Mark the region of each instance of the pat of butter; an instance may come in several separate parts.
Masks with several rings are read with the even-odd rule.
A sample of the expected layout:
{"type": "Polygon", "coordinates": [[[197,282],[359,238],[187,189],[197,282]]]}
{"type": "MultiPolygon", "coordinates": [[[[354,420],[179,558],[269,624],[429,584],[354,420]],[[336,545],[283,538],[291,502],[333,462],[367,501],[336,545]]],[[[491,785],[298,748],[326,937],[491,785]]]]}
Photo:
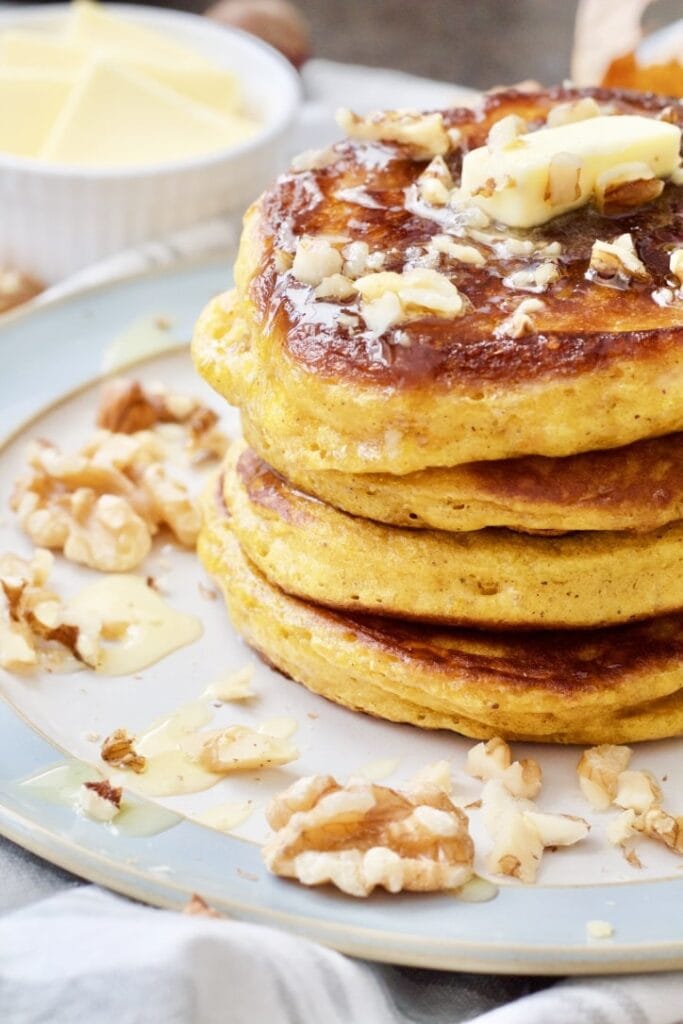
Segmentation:
{"type": "Polygon", "coordinates": [[[74,73],[78,72],[84,63],[85,53],[81,47],[66,43],[61,37],[18,30],[8,30],[0,34],[0,64],[1,68],[30,69],[47,72],[74,73]]]}
{"type": "Polygon", "coordinates": [[[144,28],[140,25],[109,14],[102,5],[85,0],[77,0],[72,6],[64,37],[67,43],[85,48],[91,53],[99,49],[124,51],[131,55],[135,53],[147,60],[179,63],[188,65],[201,66],[205,63],[204,59],[190,49],[174,42],[172,38],[164,33],[144,28]]]}
{"type": "Polygon", "coordinates": [[[464,155],[461,188],[463,197],[470,198],[491,217],[511,227],[527,228],[542,224],[554,217],[588,203],[595,192],[597,178],[606,171],[622,164],[645,163],[657,178],[669,177],[678,164],[681,139],[680,129],[672,124],[636,115],[604,116],[521,135],[506,147],[492,151],[485,145],[464,155]],[[567,188],[552,189],[554,175],[567,188]]]}
{"type": "Polygon", "coordinates": [[[238,80],[230,71],[193,57],[192,61],[174,61],[141,55],[137,49],[129,49],[103,42],[92,48],[66,42],[60,37],[22,31],[0,32],[0,68],[30,70],[41,74],[47,71],[77,75],[94,58],[103,58],[125,68],[130,68],[151,78],[189,98],[225,113],[237,113],[241,105],[241,95],[238,80]]]}
{"type": "Polygon", "coordinates": [[[40,154],[43,159],[55,162],[85,165],[119,165],[144,164],[189,158],[233,145],[251,135],[257,129],[254,123],[237,115],[219,114],[134,71],[103,62],[92,65],[82,76],[55,122],[40,154]]]}
{"type": "Polygon", "coordinates": [[[34,157],[38,155],[44,139],[52,127],[65,103],[73,85],[70,76],[56,73],[27,72],[14,69],[0,69],[0,151],[23,157],[34,157]]]}

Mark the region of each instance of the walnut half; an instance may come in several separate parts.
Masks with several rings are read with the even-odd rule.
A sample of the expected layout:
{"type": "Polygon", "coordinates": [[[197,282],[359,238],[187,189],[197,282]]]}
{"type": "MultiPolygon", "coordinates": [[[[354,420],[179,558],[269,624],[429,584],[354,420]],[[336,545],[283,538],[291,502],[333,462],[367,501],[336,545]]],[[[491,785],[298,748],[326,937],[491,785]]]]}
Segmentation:
{"type": "Polygon", "coordinates": [[[267,813],[268,822],[276,831],[262,849],[266,867],[276,874],[297,879],[305,885],[333,884],[347,894],[364,898],[379,885],[392,893],[402,891],[433,891],[459,888],[472,876],[473,852],[466,815],[436,786],[425,787],[413,794],[402,793],[389,788],[358,781],[342,786],[331,776],[313,776],[300,779],[272,801],[267,813]]]}

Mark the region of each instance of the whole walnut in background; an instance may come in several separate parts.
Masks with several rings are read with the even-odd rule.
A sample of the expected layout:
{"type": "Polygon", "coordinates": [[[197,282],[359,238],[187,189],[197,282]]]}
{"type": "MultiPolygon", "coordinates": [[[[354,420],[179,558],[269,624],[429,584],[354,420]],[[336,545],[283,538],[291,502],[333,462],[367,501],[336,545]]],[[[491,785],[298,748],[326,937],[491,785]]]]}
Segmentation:
{"type": "Polygon", "coordinates": [[[207,10],[206,14],[218,22],[247,31],[265,41],[283,54],[298,70],[312,54],[311,34],[308,22],[298,8],[286,0],[220,0],[207,10]]]}

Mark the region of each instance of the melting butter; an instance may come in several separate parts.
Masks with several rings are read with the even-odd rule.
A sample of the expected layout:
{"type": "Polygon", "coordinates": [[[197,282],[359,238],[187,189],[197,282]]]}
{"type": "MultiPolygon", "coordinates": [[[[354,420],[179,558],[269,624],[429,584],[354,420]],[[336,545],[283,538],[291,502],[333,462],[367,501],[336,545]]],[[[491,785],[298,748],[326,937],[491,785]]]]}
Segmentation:
{"type": "MultiPolygon", "coordinates": [[[[87,782],[102,780],[102,775],[97,769],[78,761],[68,761],[51,767],[21,781],[20,787],[35,792],[41,799],[68,807],[78,813],[77,808],[78,795],[82,785],[87,782]]],[[[119,813],[110,822],[98,822],[117,834],[133,837],[147,837],[158,834],[172,827],[182,820],[181,816],[164,808],[148,803],[137,803],[124,798],[119,813]]],[[[121,784],[127,784],[128,779],[122,779],[121,784]]]]}
{"type": "Polygon", "coordinates": [[[359,775],[370,782],[378,782],[393,774],[396,770],[399,764],[399,759],[386,758],[376,760],[368,763],[360,769],[359,775]]]}
{"type": "Polygon", "coordinates": [[[103,372],[110,372],[158,354],[178,345],[178,340],[170,333],[168,321],[162,316],[151,317],[147,316],[135,321],[121,334],[113,342],[105,351],[102,362],[103,372]]]}
{"type": "Polygon", "coordinates": [[[487,902],[493,899],[498,895],[499,889],[495,884],[480,876],[474,874],[462,887],[455,891],[453,895],[458,899],[464,902],[476,903],[487,902]]]}
{"type": "Polygon", "coordinates": [[[258,731],[262,734],[285,740],[295,734],[298,728],[298,723],[294,719],[286,717],[275,717],[264,722],[258,727],[258,731]]]}
{"type": "Polygon", "coordinates": [[[229,832],[247,820],[253,812],[254,806],[250,800],[239,802],[227,802],[213,806],[194,816],[192,820],[200,824],[221,832],[229,832]]]}
{"type": "Polygon", "coordinates": [[[138,793],[154,797],[181,795],[202,791],[216,784],[223,776],[204,769],[195,759],[201,740],[200,729],[211,721],[212,712],[204,702],[198,701],[186,705],[166,717],[155,722],[135,740],[135,750],[146,758],[145,770],[140,774],[119,770],[111,773],[111,779],[118,785],[124,785],[138,793]]]}
{"type": "Polygon", "coordinates": [[[69,609],[80,613],[89,612],[98,615],[103,622],[125,623],[125,629],[120,639],[102,644],[102,658],[97,670],[101,674],[114,676],[132,674],[160,660],[174,651],[197,640],[204,631],[200,620],[194,616],[173,610],[140,576],[122,574],[106,576],[81,591],[69,605],[69,609]]]}
{"type": "Polygon", "coordinates": [[[208,699],[215,700],[225,703],[250,699],[255,696],[251,686],[255,669],[254,664],[249,664],[221,679],[212,682],[205,690],[203,696],[208,699]]]}

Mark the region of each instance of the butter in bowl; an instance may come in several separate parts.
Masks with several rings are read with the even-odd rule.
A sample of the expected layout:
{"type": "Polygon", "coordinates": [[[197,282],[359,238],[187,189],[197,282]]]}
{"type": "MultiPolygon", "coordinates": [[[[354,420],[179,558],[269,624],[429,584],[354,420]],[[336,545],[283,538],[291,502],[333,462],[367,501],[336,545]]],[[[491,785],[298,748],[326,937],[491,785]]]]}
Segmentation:
{"type": "Polygon", "coordinates": [[[179,12],[77,0],[74,4],[8,10],[0,16],[0,201],[9,214],[0,219],[0,261],[17,265],[50,282],[119,250],[247,205],[277,168],[299,100],[298,76],[280,55],[256,39],[203,18],[179,12]]]}

